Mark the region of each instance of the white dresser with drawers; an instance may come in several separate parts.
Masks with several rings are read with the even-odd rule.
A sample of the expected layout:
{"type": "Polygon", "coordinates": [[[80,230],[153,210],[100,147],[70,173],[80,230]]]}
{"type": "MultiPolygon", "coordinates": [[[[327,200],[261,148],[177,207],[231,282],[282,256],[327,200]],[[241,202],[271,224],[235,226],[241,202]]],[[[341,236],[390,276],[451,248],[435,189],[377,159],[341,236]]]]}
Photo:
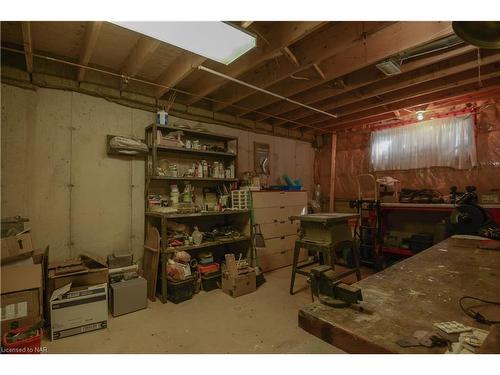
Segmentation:
{"type": "MultiPolygon", "coordinates": [[[[287,266],[292,264],[294,247],[297,237],[297,232],[299,225],[298,221],[291,223],[288,217],[303,213],[307,213],[307,205],[308,199],[306,191],[254,191],[252,194],[252,200],[255,222],[255,224],[259,224],[265,240],[265,247],[261,248],[257,248],[257,252],[261,266],[264,272],[287,266]]],[[[301,253],[300,261],[306,259],[306,253],[301,253]]]]}

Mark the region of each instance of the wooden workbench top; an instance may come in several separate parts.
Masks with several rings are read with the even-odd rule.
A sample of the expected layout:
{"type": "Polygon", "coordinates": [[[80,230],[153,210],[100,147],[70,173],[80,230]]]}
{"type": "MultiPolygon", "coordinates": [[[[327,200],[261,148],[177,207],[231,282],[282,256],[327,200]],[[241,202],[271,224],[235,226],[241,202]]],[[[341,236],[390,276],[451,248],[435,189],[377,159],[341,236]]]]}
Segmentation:
{"type": "MultiPolygon", "coordinates": [[[[443,353],[447,348],[401,347],[395,342],[404,337],[412,335],[416,330],[434,330],[433,323],[454,320],[464,324],[488,330],[488,326],[477,323],[463,313],[458,303],[460,296],[473,296],[489,300],[500,300],[500,251],[479,249],[480,240],[450,238],[412,257],[354,284],[362,289],[364,306],[374,312],[370,315],[350,308],[338,309],[331,308],[316,302],[309,305],[299,311],[299,326],[314,335],[349,353],[443,353]]],[[[492,319],[499,320],[498,309],[481,310],[492,319]]]]}
{"type": "Polygon", "coordinates": [[[328,223],[336,222],[341,221],[345,221],[349,219],[359,217],[359,214],[345,213],[315,213],[317,214],[295,215],[290,217],[290,220],[295,220],[315,222],[328,223]]]}
{"type": "MultiPolygon", "coordinates": [[[[452,209],[458,206],[456,204],[444,203],[439,203],[435,204],[431,203],[399,203],[393,202],[395,203],[381,203],[381,207],[384,208],[423,208],[446,209],[452,209]]],[[[500,204],[479,204],[481,207],[489,209],[491,208],[494,209],[500,208],[500,204]]]]}

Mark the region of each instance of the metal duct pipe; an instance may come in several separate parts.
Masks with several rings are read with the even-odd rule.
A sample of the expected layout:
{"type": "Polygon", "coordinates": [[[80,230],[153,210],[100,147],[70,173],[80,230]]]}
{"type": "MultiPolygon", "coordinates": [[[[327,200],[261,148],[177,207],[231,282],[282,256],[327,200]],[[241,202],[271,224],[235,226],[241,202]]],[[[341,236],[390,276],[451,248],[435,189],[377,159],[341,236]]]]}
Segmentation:
{"type": "Polygon", "coordinates": [[[227,79],[234,82],[269,95],[294,104],[324,115],[335,118],[339,117],[336,115],[302,103],[267,90],[253,85],[237,79],[211,69],[200,65],[197,69],[202,70],[223,78],[227,79]]]}

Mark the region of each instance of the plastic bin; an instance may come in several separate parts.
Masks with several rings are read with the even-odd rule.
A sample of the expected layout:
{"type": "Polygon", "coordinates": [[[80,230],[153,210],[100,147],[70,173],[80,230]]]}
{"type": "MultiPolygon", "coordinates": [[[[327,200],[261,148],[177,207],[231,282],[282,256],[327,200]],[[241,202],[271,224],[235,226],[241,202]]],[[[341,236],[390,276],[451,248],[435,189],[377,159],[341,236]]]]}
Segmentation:
{"type": "Polygon", "coordinates": [[[211,264],[203,265],[199,264],[198,266],[198,270],[201,275],[208,273],[215,272],[219,271],[220,267],[221,266],[217,263],[213,263],[211,264]]]}
{"type": "Polygon", "coordinates": [[[172,302],[176,304],[183,302],[187,300],[191,299],[194,293],[195,289],[194,277],[190,277],[186,279],[181,281],[171,280],[173,279],[168,278],[167,283],[167,299],[172,302]]]}
{"type": "Polygon", "coordinates": [[[43,330],[40,328],[32,330],[37,332],[34,335],[25,339],[12,342],[9,342],[8,335],[14,334],[18,334],[27,332],[32,327],[23,327],[9,331],[2,336],[2,341],[3,353],[10,354],[40,354],[41,339],[43,335],[43,330]]]}
{"type": "Polygon", "coordinates": [[[207,273],[202,275],[202,284],[203,290],[207,292],[215,289],[219,289],[220,288],[221,278],[221,273],[222,272],[218,271],[217,272],[213,272],[207,273]]]}

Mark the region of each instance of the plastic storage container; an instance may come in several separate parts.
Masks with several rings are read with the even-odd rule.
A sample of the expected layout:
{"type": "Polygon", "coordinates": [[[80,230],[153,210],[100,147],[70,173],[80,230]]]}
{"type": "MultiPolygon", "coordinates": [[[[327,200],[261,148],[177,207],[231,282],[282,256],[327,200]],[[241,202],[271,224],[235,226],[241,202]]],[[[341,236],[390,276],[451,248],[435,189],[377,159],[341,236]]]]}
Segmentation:
{"type": "Polygon", "coordinates": [[[195,280],[193,276],[189,277],[184,280],[180,281],[173,280],[169,278],[167,282],[167,299],[172,302],[177,304],[187,300],[191,299],[194,293],[195,289],[195,280]]]}
{"type": "Polygon", "coordinates": [[[2,336],[2,345],[4,353],[13,354],[40,354],[41,339],[43,335],[43,331],[41,328],[33,330],[34,334],[31,336],[24,339],[12,342],[8,337],[10,335],[22,334],[30,330],[30,327],[23,327],[13,330],[9,331],[2,336]]]}
{"type": "Polygon", "coordinates": [[[203,290],[207,292],[215,289],[219,289],[220,288],[221,278],[221,273],[222,272],[218,271],[217,272],[213,272],[207,273],[202,275],[202,284],[203,290]]]}

